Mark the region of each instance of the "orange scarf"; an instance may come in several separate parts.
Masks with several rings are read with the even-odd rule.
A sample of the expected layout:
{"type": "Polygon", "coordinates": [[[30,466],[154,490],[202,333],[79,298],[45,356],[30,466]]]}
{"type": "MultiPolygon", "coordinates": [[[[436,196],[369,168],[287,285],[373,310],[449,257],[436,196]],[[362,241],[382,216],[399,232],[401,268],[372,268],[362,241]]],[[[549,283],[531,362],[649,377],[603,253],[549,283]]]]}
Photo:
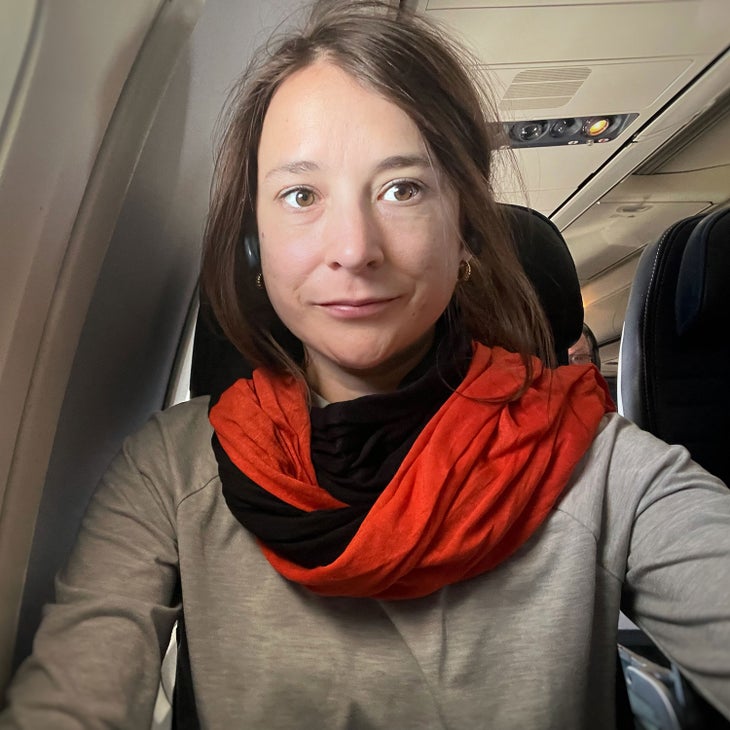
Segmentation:
{"type": "MultiPolygon", "coordinates": [[[[476,344],[471,365],[462,383],[428,423],[340,556],[328,565],[309,568],[290,562],[262,543],[261,550],[274,568],[283,576],[320,594],[398,599],[421,597],[446,585],[474,577],[498,565],[523,545],[545,520],[568,483],[572,471],[591,444],[603,414],[614,409],[603,380],[593,366],[567,366],[552,370],[533,359],[533,376],[526,392],[515,402],[493,402],[514,393],[523,382],[526,368],[517,354],[476,344]]],[[[310,418],[303,387],[292,378],[277,376],[259,368],[250,380],[238,380],[210,411],[210,419],[222,448],[236,467],[271,495],[305,512],[347,507],[318,485],[310,454],[310,418]]]]}

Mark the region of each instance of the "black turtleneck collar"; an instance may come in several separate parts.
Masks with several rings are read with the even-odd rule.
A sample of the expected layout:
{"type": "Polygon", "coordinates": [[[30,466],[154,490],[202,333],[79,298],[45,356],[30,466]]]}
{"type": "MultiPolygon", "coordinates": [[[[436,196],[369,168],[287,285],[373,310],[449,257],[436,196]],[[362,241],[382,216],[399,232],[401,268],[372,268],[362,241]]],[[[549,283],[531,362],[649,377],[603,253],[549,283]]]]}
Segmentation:
{"type": "Polygon", "coordinates": [[[445,326],[439,322],[432,346],[418,365],[406,375],[395,392],[363,396],[355,399],[311,408],[312,437],[311,442],[311,455],[319,484],[339,500],[351,505],[371,504],[390,481],[423,428],[462,381],[471,360],[471,342],[465,337],[449,337],[445,326]]]}

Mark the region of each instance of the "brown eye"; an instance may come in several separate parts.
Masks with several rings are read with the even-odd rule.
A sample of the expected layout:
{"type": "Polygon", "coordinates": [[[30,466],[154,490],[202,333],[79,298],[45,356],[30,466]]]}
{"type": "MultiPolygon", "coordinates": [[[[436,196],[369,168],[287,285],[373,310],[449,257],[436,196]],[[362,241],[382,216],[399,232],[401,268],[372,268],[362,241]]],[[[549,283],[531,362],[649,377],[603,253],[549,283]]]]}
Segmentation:
{"type": "Polygon", "coordinates": [[[313,191],[305,188],[301,188],[297,189],[291,190],[283,195],[283,200],[290,206],[294,208],[306,208],[311,206],[315,201],[315,195],[313,191]]]}
{"type": "Polygon", "coordinates": [[[386,191],[383,197],[386,201],[397,202],[405,202],[415,197],[419,190],[417,184],[410,182],[399,182],[390,186],[386,191]]]}
{"type": "Polygon", "coordinates": [[[296,204],[300,207],[307,207],[311,205],[314,201],[314,197],[311,191],[307,190],[298,190],[295,195],[296,204]]]}

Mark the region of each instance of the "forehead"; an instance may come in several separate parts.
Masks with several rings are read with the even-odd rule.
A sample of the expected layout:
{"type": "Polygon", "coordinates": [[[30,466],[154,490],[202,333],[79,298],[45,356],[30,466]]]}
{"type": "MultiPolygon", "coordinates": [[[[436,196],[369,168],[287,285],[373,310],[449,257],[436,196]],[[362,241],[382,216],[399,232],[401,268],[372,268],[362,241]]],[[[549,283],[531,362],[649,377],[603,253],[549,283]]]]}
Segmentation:
{"type": "Polygon", "coordinates": [[[305,154],[330,156],[347,151],[346,147],[358,148],[361,156],[401,154],[405,151],[426,154],[426,146],[419,129],[411,117],[394,103],[330,61],[321,60],[292,74],[279,87],[274,94],[265,115],[259,148],[259,157],[299,156],[305,154]]]}

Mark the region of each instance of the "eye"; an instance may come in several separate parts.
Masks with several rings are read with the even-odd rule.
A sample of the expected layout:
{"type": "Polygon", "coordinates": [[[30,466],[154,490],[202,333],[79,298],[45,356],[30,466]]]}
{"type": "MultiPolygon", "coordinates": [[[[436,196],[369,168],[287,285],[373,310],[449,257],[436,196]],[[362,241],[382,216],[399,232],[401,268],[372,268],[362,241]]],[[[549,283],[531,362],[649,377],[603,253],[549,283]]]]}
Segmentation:
{"type": "Polygon", "coordinates": [[[282,198],[286,204],[294,208],[306,208],[311,206],[315,201],[315,195],[313,191],[307,188],[296,188],[283,193],[282,198]]]}
{"type": "Polygon", "coordinates": [[[417,183],[409,181],[400,181],[392,184],[387,188],[383,194],[383,199],[389,202],[406,202],[417,196],[422,189],[417,183]]]}

